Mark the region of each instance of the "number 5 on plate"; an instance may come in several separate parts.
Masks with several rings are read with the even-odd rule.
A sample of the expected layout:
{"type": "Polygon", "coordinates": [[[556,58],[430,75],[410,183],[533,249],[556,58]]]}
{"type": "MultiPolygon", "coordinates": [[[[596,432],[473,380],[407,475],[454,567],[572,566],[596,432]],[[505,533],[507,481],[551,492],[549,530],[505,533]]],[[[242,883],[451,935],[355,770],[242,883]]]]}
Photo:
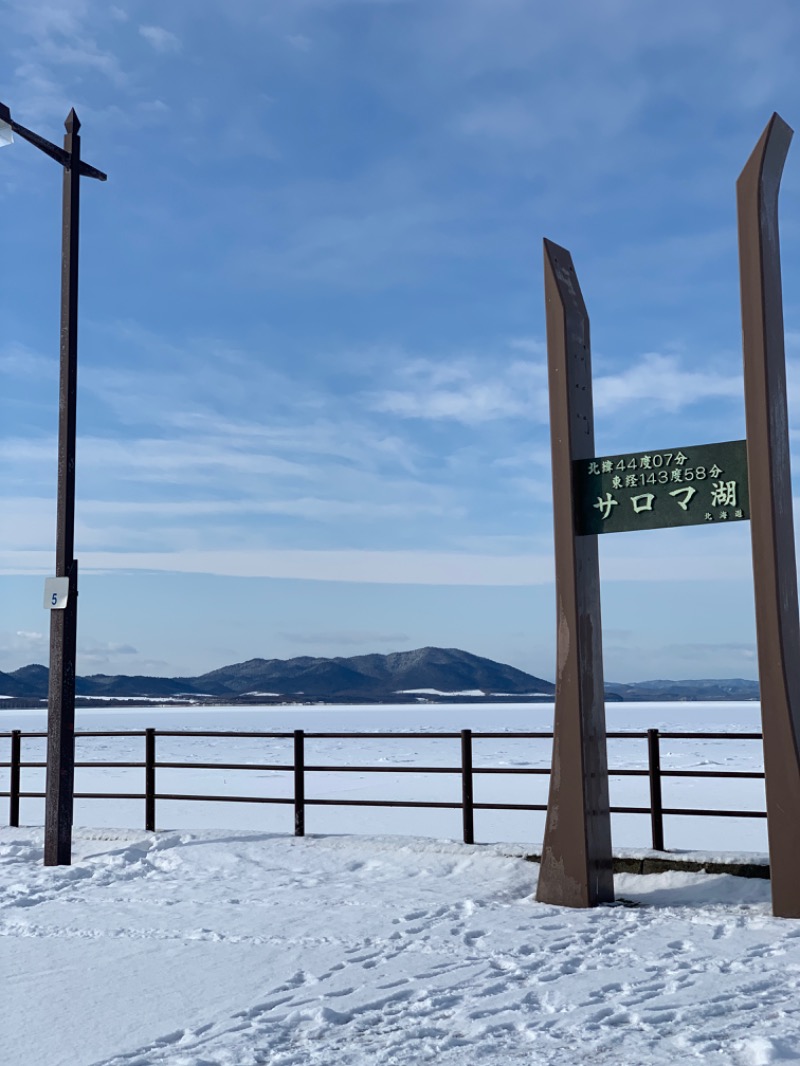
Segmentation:
{"type": "Polygon", "coordinates": [[[45,583],[44,598],[44,608],[50,610],[62,610],[66,607],[69,595],[69,577],[51,577],[46,579],[45,583]]]}

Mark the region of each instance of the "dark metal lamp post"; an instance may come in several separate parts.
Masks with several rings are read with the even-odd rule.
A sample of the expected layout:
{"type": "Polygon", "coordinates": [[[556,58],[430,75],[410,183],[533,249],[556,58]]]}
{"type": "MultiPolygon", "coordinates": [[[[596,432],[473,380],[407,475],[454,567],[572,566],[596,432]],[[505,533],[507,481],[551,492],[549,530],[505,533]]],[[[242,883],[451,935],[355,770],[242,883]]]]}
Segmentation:
{"type": "Polygon", "coordinates": [[[66,134],[61,148],[15,122],[7,106],[0,102],[0,145],[12,144],[14,134],[31,143],[63,166],[63,181],[59,423],[57,517],[56,575],[68,582],[66,601],[59,597],[59,608],[51,611],[44,865],[70,865],[71,857],[74,769],[75,668],[77,623],[77,562],[74,557],[75,449],[76,435],[78,271],[79,205],[80,176],[106,181],[107,175],[82,161],[80,155],[79,120],[73,108],[65,121],[66,134]]]}

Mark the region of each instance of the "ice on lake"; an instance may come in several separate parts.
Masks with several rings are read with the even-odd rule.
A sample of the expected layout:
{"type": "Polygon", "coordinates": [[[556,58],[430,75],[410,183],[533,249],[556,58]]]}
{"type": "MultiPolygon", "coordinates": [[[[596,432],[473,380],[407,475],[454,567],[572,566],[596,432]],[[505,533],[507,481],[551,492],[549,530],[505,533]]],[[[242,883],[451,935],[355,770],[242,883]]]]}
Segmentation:
{"type": "MultiPolygon", "coordinates": [[[[78,709],[78,732],[113,730],[217,730],[283,732],[398,732],[398,738],[307,738],[305,756],[307,767],[365,766],[374,769],[344,773],[332,769],[307,771],[306,799],[423,801],[461,803],[460,774],[424,773],[422,768],[459,767],[460,739],[403,737],[402,733],[551,731],[553,704],[415,705],[404,706],[257,707],[78,709]],[[418,773],[393,773],[393,768],[420,768],[418,773]]],[[[679,731],[730,732],[730,739],[661,739],[661,771],[762,771],[764,758],[759,740],[736,739],[736,734],[760,731],[760,707],[756,702],[609,703],[606,716],[608,732],[679,731]]],[[[307,834],[400,834],[459,840],[461,833],[461,809],[311,806],[306,811],[307,834]]],[[[158,800],[157,827],[179,829],[238,828],[293,833],[292,804],[271,804],[158,800]]],[[[157,793],[292,798],[293,781],[290,771],[158,768],[157,793]]],[[[266,764],[289,765],[292,760],[292,739],[158,737],[157,758],[161,762],[266,764]]],[[[665,846],[669,849],[765,852],[767,847],[764,818],[699,818],[674,815],[665,817],[665,846]]],[[[764,781],[667,777],[663,779],[663,804],[668,808],[764,810],[764,781]]],[[[474,738],[474,768],[549,769],[551,753],[550,739],[474,738]]],[[[545,814],[538,812],[475,810],[475,841],[524,843],[534,848],[542,841],[545,814]]],[[[477,774],[474,785],[475,803],[547,804],[548,775],[477,774]]],[[[75,825],[143,828],[144,800],[76,800],[75,825]]],[[[76,792],[144,792],[144,773],[141,768],[77,769],[76,792]]],[[[78,737],[78,761],[142,761],[145,738],[139,737],[78,737]]],[[[615,848],[650,847],[650,816],[616,813],[611,821],[615,848]]],[[[610,770],[646,769],[646,739],[609,739],[610,770]]],[[[610,785],[612,806],[649,806],[648,778],[612,775],[610,785]]],[[[0,729],[45,730],[47,717],[43,711],[0,710],[0,729]]],[[[42,799],[22,799],[21,823],[40,826],[44,817],[42,799]]],[[[22,791],[43,791],[44,770],[26,767],[22,780],[22,791]]],[[[34,762],[44,760],[44,739],[25,739],[22,759],[34,762]]]]}

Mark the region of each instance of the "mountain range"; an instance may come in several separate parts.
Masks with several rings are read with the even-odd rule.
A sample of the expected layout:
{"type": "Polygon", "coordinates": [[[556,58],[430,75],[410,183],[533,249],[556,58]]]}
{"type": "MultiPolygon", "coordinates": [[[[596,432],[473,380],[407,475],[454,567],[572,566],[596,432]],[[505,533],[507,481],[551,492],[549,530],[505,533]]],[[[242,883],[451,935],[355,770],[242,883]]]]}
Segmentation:
{"type": "MultiPolygon", "coordinates": [[[[300,657],[287,660],[259,658],[221,668],[195,677],[162,677],[95,674],[76,678],[76,699],[79,704],[99,700],[179,700],[191,703],[374,702],[407,702],[414,700],[437,702],[492,699],[514,701],[553,700],[554,684],[515,668],[456,649],[426,648],[413,651],[330,658],[300,657]]],[[[758,682],[740,679],[684,681],[657,680],[627,684],[607,683],[606,698],[613,701],[674,700],[758,700],[758,682]]],[[[48,668],[33,663],[12,672],[0,673],[0,694],[20,706],[25,702],[35,706],[47,698],[48,668]]]]}

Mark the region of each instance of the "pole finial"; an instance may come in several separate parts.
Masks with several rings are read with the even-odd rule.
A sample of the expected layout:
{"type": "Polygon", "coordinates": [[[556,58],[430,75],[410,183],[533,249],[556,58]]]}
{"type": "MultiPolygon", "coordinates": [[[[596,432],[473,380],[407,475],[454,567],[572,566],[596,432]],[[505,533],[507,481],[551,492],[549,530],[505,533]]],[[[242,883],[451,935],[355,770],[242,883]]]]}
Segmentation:
{"type": "Polygon", "coordinates": [[[80,130],[81,124],[73,107],[71,110],[64,123],[67,133],[76,133],[80,130]]]}

